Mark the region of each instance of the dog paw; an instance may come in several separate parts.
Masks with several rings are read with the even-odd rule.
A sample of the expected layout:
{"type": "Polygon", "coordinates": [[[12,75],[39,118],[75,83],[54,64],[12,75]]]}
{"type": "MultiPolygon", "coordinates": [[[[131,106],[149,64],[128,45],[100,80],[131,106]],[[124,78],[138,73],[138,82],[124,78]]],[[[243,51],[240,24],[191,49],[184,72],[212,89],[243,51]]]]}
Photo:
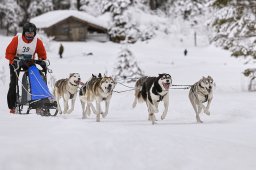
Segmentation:
{"type": "Polygon", "coordinates": [[[89,112],[85,114],[87,114],[87,116],[89,116],[91,115],[91,112],[89,112]]]}
{"type": "Polygon", "coordinates": [[[166,116],[162,115],[161,116],[161,120],[164,120],[166,116]]]}
{"type": "Polygon", "coordinates": [[[103,118],[105,118],[107,115],[107,113],[101,113],[103,118]]]}
{"type": "Polygon", "coordinates": [[[210,115],[210,111],[206,110],[204,113],[208,115],[210,115]]]}
{"type": "Polygon", "coordinates": [[[156,121],[152,121],[152,125],[154,125],[158,123],[156,121]]]}
{"type": "Polygon", "coordinates": [[[199,120],[197,120],[197,123],[203,123],[203,121],[199,120]]]}
{"type": "Polygon", "coordinates": [[[96,117],[96,122],[100,122],[100,115],[99,113],[96,117]]]}
{"type": "Polygon", "coordinates": [[[68,115],[69,114],[73,112],[74,110],[74,108],[70,108],[72,109],[67,110],[68,115]]]}
{"type": "Polygon", "coordinates": [[[135,108],[137,103],[133,103],[132,108],[135,108]]]}

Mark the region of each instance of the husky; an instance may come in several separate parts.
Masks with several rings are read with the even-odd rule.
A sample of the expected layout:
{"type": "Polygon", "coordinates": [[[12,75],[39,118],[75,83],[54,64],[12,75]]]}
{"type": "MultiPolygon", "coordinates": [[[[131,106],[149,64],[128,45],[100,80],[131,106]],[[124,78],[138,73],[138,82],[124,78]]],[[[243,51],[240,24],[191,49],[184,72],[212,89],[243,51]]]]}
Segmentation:
{"type": "Polygon", "coordinates": [[[96,113],[96,121],[100,123],[100,116],[101,114],[104,119],[107,115],[109,110],[110,99],[111,101],[113,90],[115,87],[116,83],[112,77],[103,76],[102,77],[100,73],[98,76],[92,75],[92,78],[88,81],[85,84],[80,90],[79,95],[83,113],[83,119],[87,118],[87,116],[90,116],[91,111],[91,109],[95,115],[96,113]],[[102,112],[101,105],[100,105],[104,100],[105,102],[105,112],[102,112]],[[91,102],[96,101],[96,109],[91,102]]]}
{"type": "Polygon", "coordinates": [[[198,123],[203,123],[199,116],[200,112],[201,114],[202,109],[205,114],[210,115],[210,111],[209,110],[211,102],[213,98],[213,86],[215,86],[215,84],[213,78],[210,76],[206,77],[203,77],[197,82],[191,86],[189,93],[189,98],[192,105],[196,114],[196,119],[198,123]],[[207,106],[206,107],[202,104],[206,102],[207,102],[207,106]]]}
{"type": "Polygon", "coordinates": [[[138,101],[141,102],[145,102],[147,106],[148,110],[149,116],[148,120],[152,120],[152,124],[155,124],[156,118],[154,114],[158,112],[158,106],[159,102],[163,101],[164,103],[164,110],[162,116],[161,114],[161,119],[164,120],[168,111],[169,103],[169,89],[172,83],[172,79],[170,75],[165,73],[163,74],[159,74],[158,77],[143,77],[138,80],[137,81],[135,85],[135,98],[133,103],[133,107],[134,109],[138,101]]]}
{"type": "Polygon", "coordinates": [[[81,82],[80,74],[78,73],[71,73],[67,79],[61,79],[59,80],[55,83],[53,93],[57,102],[58,107],[58,111],[61,115],[62,113],[59,101],[62,97],[64,101],[64,109],[63,113],[66,114],[66,113],[70,114],[74,109],[74,106],[78,90],[79,86],[79,85],[81,82]],[[70,98],[71,100],[71,107],[69,110],[68,101],[70,98]]]}

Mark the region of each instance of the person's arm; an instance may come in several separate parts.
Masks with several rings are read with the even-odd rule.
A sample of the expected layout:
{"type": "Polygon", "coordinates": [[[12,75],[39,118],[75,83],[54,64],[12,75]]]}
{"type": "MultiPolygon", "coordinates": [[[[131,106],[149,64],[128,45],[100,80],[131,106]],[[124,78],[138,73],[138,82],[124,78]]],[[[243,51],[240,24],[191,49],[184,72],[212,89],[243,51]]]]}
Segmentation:
{"type": "Polygon", "coordinates": [[[46,60],[47,58],[47,56],[45,48],[42,41],[38,38],[36,48],[35,54],[36,52],[38,54],[38,58],[42,60],[46,60]]]}
{"type": "Polygon", "coordinates": [[[10,62],[11,63],[12,63],[16,55],[18,43],[18,38],[16,35],[9,44],[6,49],[6,51],[5,58],[9,60],[10,62]]]}

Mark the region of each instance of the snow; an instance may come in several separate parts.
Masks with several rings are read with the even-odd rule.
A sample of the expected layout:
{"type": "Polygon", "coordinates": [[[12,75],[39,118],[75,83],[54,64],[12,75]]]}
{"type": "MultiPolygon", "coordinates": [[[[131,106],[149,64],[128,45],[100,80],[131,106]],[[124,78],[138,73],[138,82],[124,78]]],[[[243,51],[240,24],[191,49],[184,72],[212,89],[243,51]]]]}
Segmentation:
{"type": "Polygon", "coordinates": [[[81,12],[76,10],[54,10],[56,11],[51,11],[31,19],[30,22],[34,23],[38,28],[47,28],[67,18],[72,16],[90,23],[93,24],[100,26],[104,28],[108,28],[108,20],[102,20],[107,18],[105,17],[101,17],[101,19],[98,18],[90,15],[85,12],[81,12]]]}
{"type": "MultiPolygon", "coordinates": [[[[33,113],[28,115],[9,115],[6,103],[6,95],[8,87],[8,82],[1,82],[0,115],[0,170],[43,170],[47,169],[51,170],[98,169],[111,170],[116,169],[129,170],[133,169],[140,170],[151,170],[155,169],[168,170],[172,169],[179,170],[225,170],[229,169],[236,170],[254,170],[256,165],[255,159],[256,153],[256,136],[255,93],[251,93],[241,90],[242,78],[242,72],[245,67],[243,59],[231,58],[229,52],[210,46],[200,46],[196,48],[192,46],[193,39],[186,39],[182,42],[167,35],[157,37],[150,41],[138,42],[127,47],[132,51],[139,65],[146,75],[155,76],[159,73],[165,72],[171,74],[174,84],[193,84],[203,76],[211,75],[216,83],[210,117],[202,113],[201,118],[205,123],[197,125],[194,111],[188,99],[188,90],[171,90],[169,111],[165,120],[160,120],[160,113],[156,114],[159,121],[153,126],[147,119],[147,110],[145,104],[140,104],[132,110],[133,92],[114,93],[111,102],[108,116],[100,122],[95,122],[95,114],[85,120],[81,119],[82,115],[80,103],[77,98],[74,112],[69,115],[59,115],[55,117],[42,117],[33,113]],[[184,57],[183,53],[185,46],[188,50],[188,55],[184,57]]],[[[122,45],[108,42],[104,43],[90,41],[86,42],[62,42],[64,49],[63,59],[59,59],[58,52],[60,42],[52,42],[48,54],[53,72],[53,76],[57,79],[66,78],[71,72],[79,72],[83,81],[88,80],[92,73],[96,74],[100,72],[111,75],[122,45]],[[92,55],[88,55],[91,51],[92,55]]],[[[1,36],[0,67],[4,66],[8,80],[8,63],[4,58],[5,49],[12,37],[5,37],[1,36]]],[[[126,90],[126,88],[117,83],[116,90],[126,90]]],[[[161,104],[160,111],[164,110],[161,104]]],[[[135,84],[127,84],[131,87],[135,84]]]]}

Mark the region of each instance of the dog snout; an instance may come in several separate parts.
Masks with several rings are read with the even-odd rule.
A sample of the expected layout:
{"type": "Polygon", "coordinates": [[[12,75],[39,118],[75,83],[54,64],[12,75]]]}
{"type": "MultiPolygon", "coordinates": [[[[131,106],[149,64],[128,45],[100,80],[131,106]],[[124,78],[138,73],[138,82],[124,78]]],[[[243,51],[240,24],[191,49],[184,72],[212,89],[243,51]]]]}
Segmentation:
{"type": "Polygon", "coordinates": [[[78,78],[78,81],[82,80],[80,79],[82,78],[78,78]]]}
{"type": "Polygon", "coordinates": [[[108,88],[112,88],[112,84],[110,84],[109,83],[108,88]]]}
{"type": "Polygon", "coordinates": [[[167,78],[166,83],[169,83],[171,81],[168,79],[167,78]]]}

